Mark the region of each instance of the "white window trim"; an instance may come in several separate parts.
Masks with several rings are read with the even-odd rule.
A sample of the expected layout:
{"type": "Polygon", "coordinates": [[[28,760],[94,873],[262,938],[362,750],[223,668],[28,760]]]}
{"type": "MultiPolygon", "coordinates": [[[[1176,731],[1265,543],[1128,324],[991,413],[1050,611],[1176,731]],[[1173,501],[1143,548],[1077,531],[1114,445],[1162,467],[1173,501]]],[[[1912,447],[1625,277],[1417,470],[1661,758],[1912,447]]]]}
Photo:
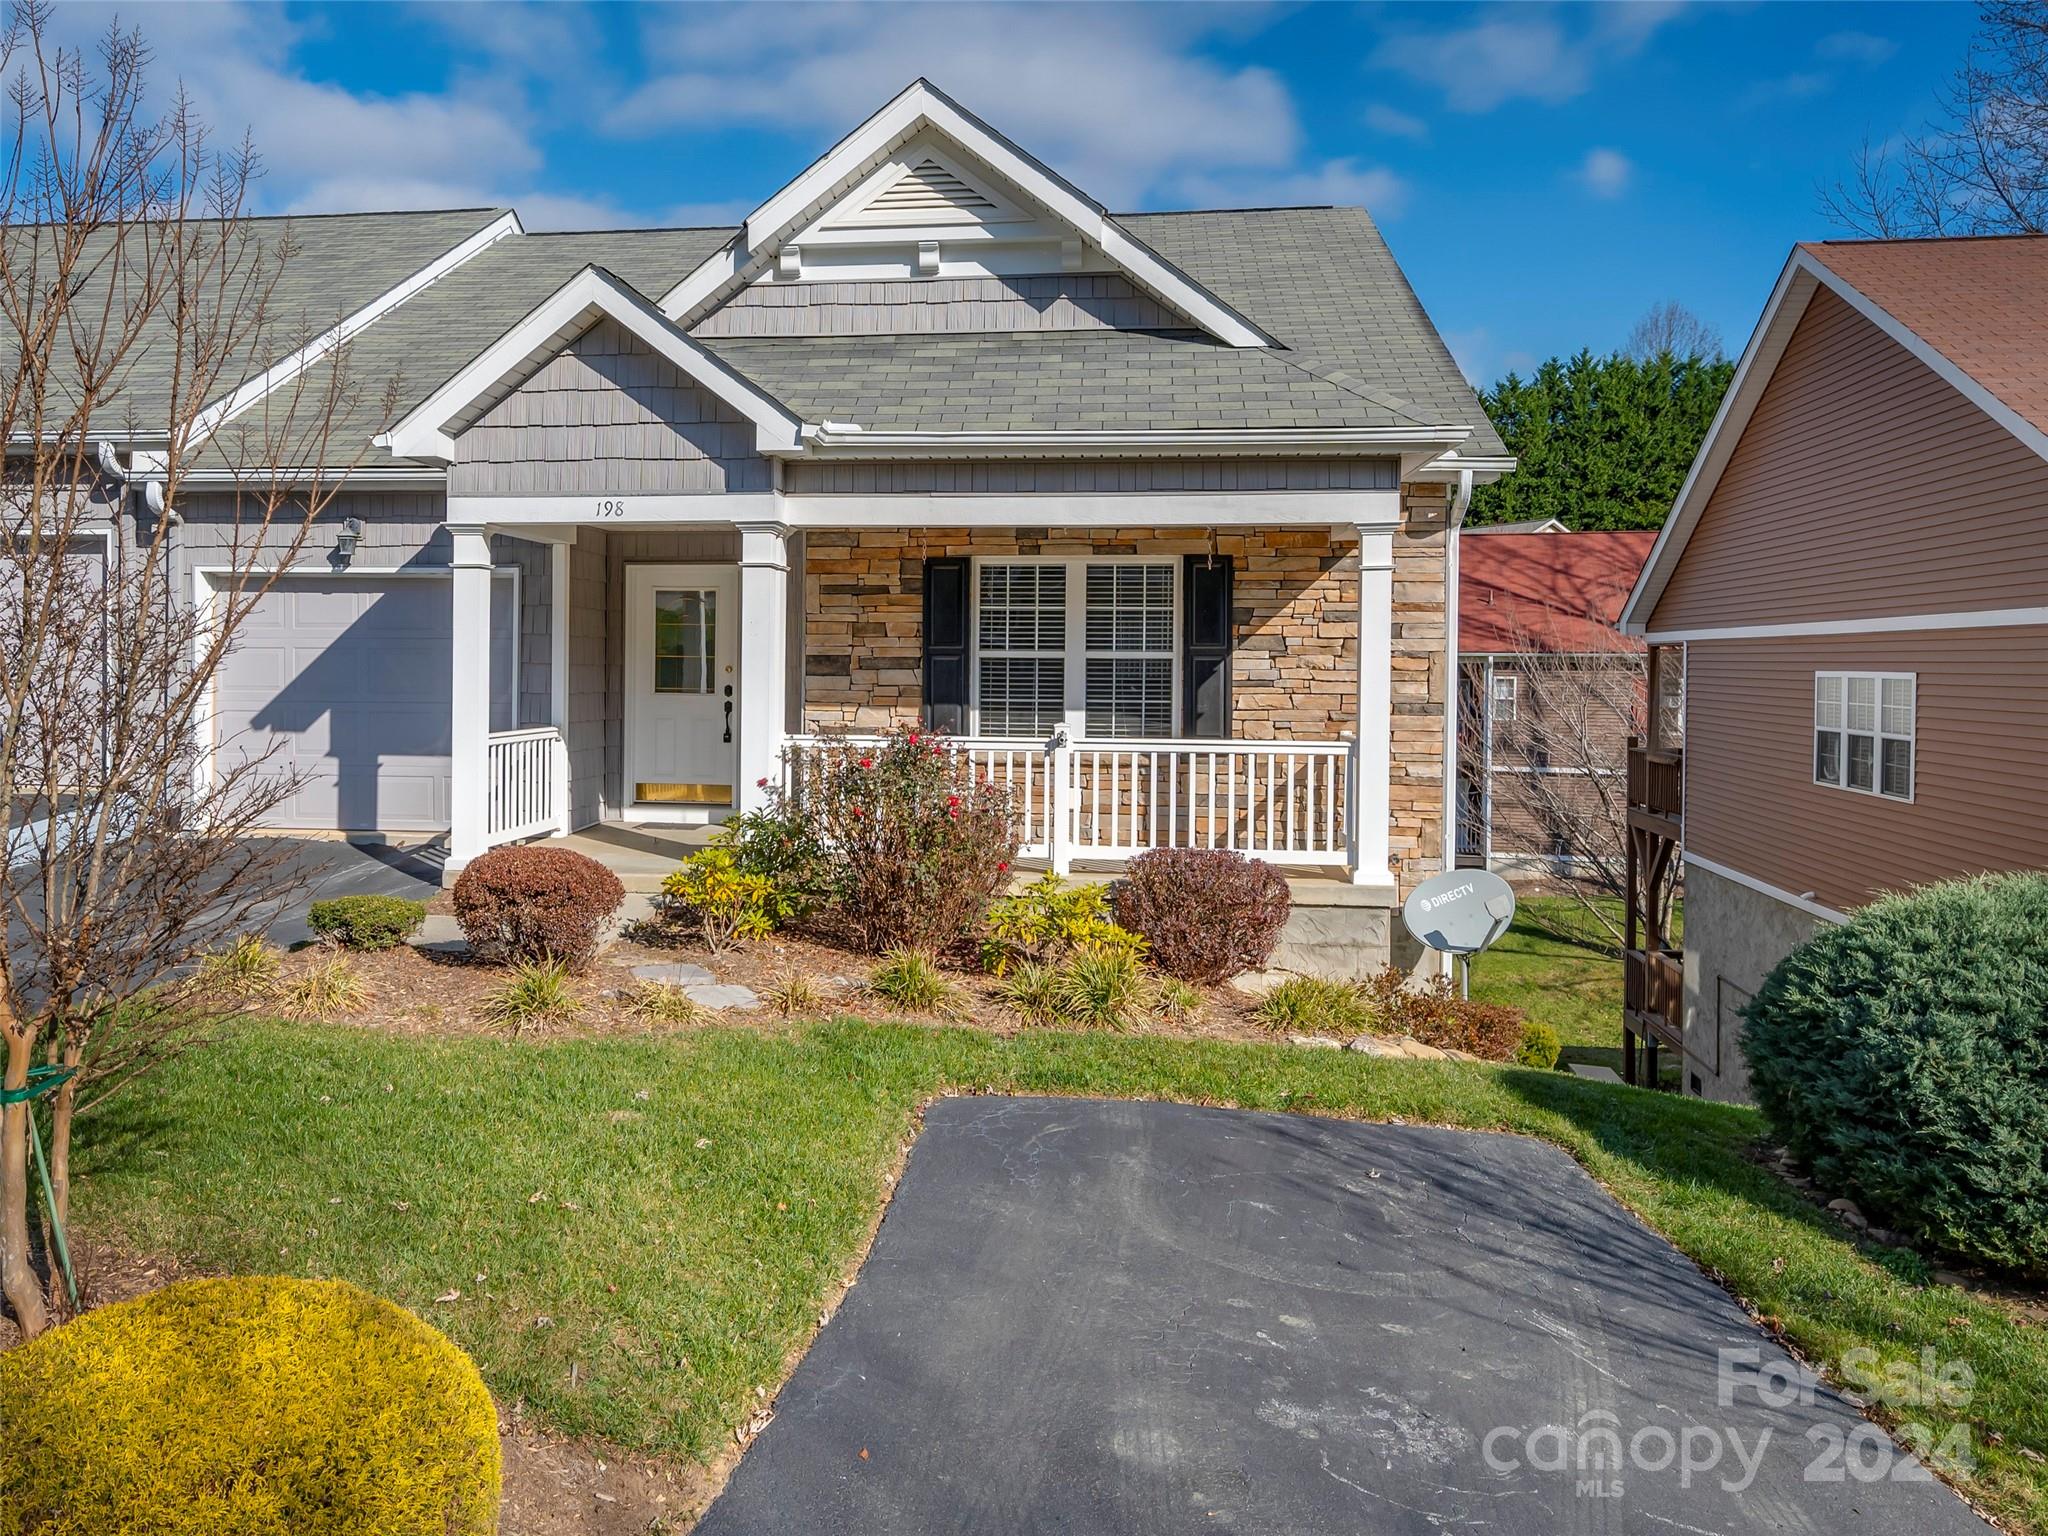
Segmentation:
{"type": "MultiPolygon", "coordinates": [[[[981,570],[986,565],[1056,565],[1066,567],[1066,602],[1063,724],[1071,740],[1094,740],[1086,735],[1086,664],[1091,653],[1086,642],[1086,567],[1099,564],[1164,566],[1170,569],[1172,600],[1171,694],[1172,726],[1169,739],[1178,739],[1182,730],[1183,598],[1179,557],[1094,553],[1077,555],[991,555],[971,557],[969,575],[969,736],[981,736],[981,646],[980,642],[981,570]]],[[[1119,746],[1146,738],[1103,738],[1119,746]]]]}
{"type": "Polygon", "coordinates": [[[1916,672],[1882,672],[1815,669],[1810,696],[1814,715],[1807,746],[1810,781],[1817,787],[1877,798],[1899,804],[1913,804],[1917,795],[1918,779],[1917,731],[1920,718],[1916,672]],[[1849,684],[1852,679],[1873,681],[1875,692],[1875,730],[1854,733],[1873,737],[1872,786],[1866,790],[1848,783],[1849,684]],[[1840,738],[1840,784],[1818,778],[1816,739],[1823,728],[1818,723],[1818,684],[1823,677],[1841,680],[1841,725],[1830,729],[1840,738]],[[1883,730],[1883,694],[1885,681],[1905,681],[1912,690],[1912,731],[1904,736],[1883,730]],[[1883,745],[1887,741],[1904,741],[1908,748],[1908,793],[1902,796],[1883,791],[1883,745]]]}
{"type": "Polygon", "coordinates": [[[1518,717],[1519,701],[1519,675],[1512,672],[1494,672],[1491,682],[1490,713],[1496,725],[1515,723],[1518,717]],[[1504,686],[1506,713],[1501,714],[1504,686]]]}

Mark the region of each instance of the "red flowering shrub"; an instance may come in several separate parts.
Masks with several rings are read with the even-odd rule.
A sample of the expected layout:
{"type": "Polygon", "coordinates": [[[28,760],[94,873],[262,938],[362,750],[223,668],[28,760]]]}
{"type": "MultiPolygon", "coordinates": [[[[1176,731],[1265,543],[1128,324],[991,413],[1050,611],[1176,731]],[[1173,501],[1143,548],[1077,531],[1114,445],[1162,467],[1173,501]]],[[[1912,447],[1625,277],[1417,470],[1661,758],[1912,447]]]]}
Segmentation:
{"type": "Polygon", "coordinates": [[[1523,1044],[1527,1020],[1522,1010],[1506,1005],[1483,1003],[1461,998],[1448,977],[1438,975],[1417,986],[1398,968],[1390,965],[1360,987],[1377,1028],[1384,1033],[1404,1035],[1438,1049],[1458,1050],[1492,1061],[1512,1061],[1523,1044]]]}
{"type": "Polygon", "coordinates": [[[820,882],[829,894],[824,919],[840,928],[848,941],[866,951],[944,946],[956,940],[976,921],[989,898],[1001,887],[1017,849],[1015,803],[1009,787],[976,777],[972,764],[941,735],[908,727],[893,730],[878,745],[829,740],[803,749],[790,794],[777,811],[800,817],[815,834],[827,866],[820,882]]]}
{"type": "Polygon", "coordinates": [[[508,845],[486,853],[465,866],[453,890],[454,911],[473,953],[484,960],[513,963],[551,959],[579,968],[594,955],[606,925],[623,902],[625,892],[617,876],[596,861],[573,851],[539,845],[508,845]]]}
{"type": "Polygon", "coordinates": [[[1272,865],[1225,850],[1157,849],[1135,858],[1112,892],[1116,923],[1147,938],[1151,962],[1168,975],[1196,984],[1217,984],[1243,971],[1262,968],[1273,952],[1292,905],[1286,881],[1272,865]]]}

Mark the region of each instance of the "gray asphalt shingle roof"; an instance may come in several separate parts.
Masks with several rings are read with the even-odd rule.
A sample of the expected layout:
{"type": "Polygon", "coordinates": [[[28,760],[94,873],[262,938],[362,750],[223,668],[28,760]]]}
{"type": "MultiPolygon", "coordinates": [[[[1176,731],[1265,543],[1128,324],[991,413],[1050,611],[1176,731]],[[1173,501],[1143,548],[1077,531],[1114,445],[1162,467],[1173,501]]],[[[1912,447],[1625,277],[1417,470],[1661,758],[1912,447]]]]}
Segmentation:
{"type": "Polygon", "coordinates": [[[1226,346],[1199,333],[1093,331],[982,334],[706,340],[714,354],[807,419],[852,422],[873,430],[1106,430],[1140,425],[1166,429],[1205,429],[1423,425],[1377,400],[1306,372],[1284,353],[1226,346]]]}
{"type": "MultiPolygon", "coordinates": [[[[1464,453],[1506,451],[1368,215],[1361,209],[1295,208],[1116,216],[1129,231],[1277,338],[1278,349],[1228,348],[1198,331],[1087,331],[817,338],[719,338],[704,342],[733,367],[807,420],[850,421],[872,429],[1011,430],[1465,425],[1473,429],[1464,453]]],[[[499,241],[369,326],[350,346],[356,396],[334,427],[335,457],[343,459],[442,384],[583,267],[601,265],[653,301],[735,234],[726,228],[511,236],[499,241]]],[[[298,247],[279,301],[324,319],[361,306],[491,220],[497,209],[443,213],[356,215],[292,221],[298,247]]],[[[214,450],[223,459],[242,455],[232,423],[214,450]]],[[[390,462],[380,449],[361,462],[390,462]]]]}

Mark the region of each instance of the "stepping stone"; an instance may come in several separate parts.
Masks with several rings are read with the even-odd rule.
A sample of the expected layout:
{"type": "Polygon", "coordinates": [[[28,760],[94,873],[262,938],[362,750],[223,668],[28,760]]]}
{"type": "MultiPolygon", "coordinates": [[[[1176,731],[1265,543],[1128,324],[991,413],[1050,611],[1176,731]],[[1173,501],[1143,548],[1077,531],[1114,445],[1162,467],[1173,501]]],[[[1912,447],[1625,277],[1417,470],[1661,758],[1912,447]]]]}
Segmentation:
{"type": "Polygon", "coordinates": [[[1593,1081],[1618,1085],[1622,1084],[1623,1080],[1613,1069],[1602,1065],[1574,1063],[1570,1065],[1571,1074],[1593,1081]]]}
{"type": "Polygon", "coordinates": [[[712,972],[699,965],[675,962],[636,965],[631,972],[637,980],[688,988],[715,983],[716,979],[712,972]]]}
{"type": "Polygon", "coordinates": [[[760,1006],[760,998],[753,990],[743,985],[707,983],[683,986],[684,995],[702,1006],[716,1010],[751,1009],[760,1006]]]}
{"type": "Polygon", "coordinates": [[[419,929],[408,941],[411,946],[424,952],[451,955],[467,954],[469,947],[457,919],[452,914],[428,914],[419,929]]]}

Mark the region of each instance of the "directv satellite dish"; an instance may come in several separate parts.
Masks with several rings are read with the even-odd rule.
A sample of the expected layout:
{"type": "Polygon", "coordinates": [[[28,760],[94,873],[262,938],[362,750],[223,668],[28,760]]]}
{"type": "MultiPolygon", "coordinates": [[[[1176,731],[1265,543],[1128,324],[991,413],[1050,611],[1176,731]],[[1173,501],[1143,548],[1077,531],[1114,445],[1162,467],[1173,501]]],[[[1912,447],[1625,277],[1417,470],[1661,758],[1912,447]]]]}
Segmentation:
{"type": "Polygon", "coordinates": [[[1482,869],[1467,869],[1438,874],[1414,889],[1403,906],[1403,920],[1411,935],[1429,948],[1460,957],[1468,973],[1469,956],[1485,950],[1508,929],[1517,907],[1513,890],[1502,877],[1482,869]]]}

